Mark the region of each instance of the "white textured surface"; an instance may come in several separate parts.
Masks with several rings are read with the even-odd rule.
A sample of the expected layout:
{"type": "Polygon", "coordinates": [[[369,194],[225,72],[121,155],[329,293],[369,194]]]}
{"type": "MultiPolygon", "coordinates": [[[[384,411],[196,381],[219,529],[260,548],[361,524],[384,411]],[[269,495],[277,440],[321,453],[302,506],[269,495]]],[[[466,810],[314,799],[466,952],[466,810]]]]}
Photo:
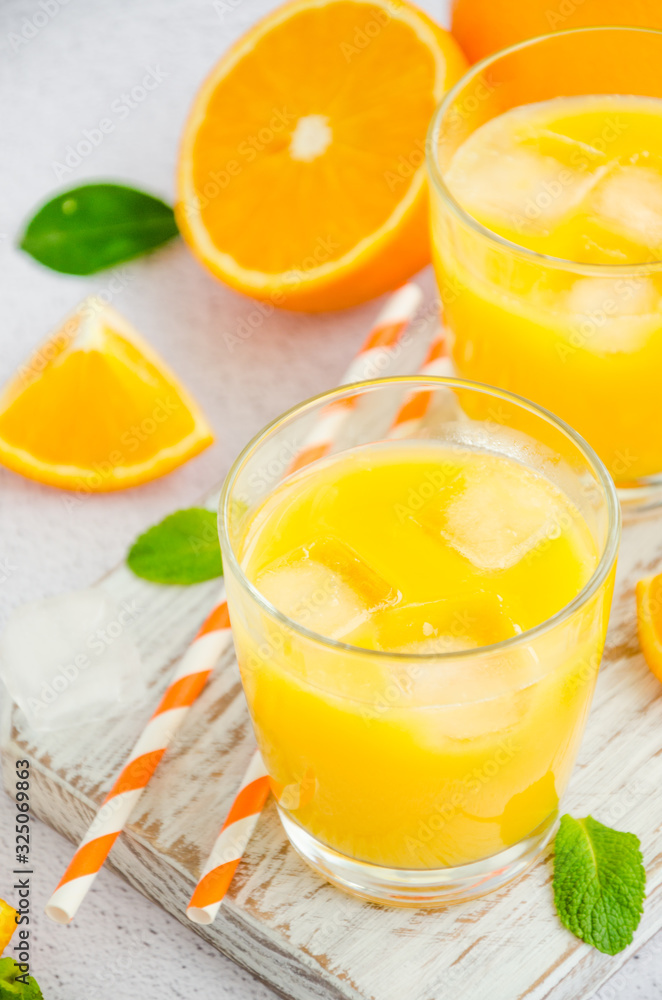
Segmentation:
{"type": "MultiPolygon", "coordinates": [[[[47,332],[85,293],[106,288],[110,275],[85,280],[52,274],[12,248],[22,222],[38,202],[60,187],[91,178],[125,180],[172,199],[177,138],[194,91],[223,49],[263,12],[276,4],[269,0],[91,0],[42,0],[48,14],[37,0],[2,0],[0,7],[0,57],[3,152],[0,171],[0,382],[4,380],[47,332]],[[53,164],[105,116],[115,121],[114,131],[77,167],[58,180],[53,164]],[[151,68],[164,77],[158,87],[127,114],[116,109],[151,68]],[[22,31],[33,36],[25,45],[15,42],[22,31]]],[[[137,490],[89,498],[72,506],[67,495],[29,482],[0,469],[0,615],[25,601],[87,585],[118,562],[137,533],[172,509],[189,504],[224,473],[239,449],[267,420],[304,397],[330,386],[343,370],[377,310],[376,302],[342,314],[316,317],[279,313],[264,318],[250,339],[229,350],[224,340],[256,307],[212,281],[178,242],[153,258],[121,268],[122,288],[112,303],[147,336],[197,396],[217,433],[217,445],[164,480],[137,490]]],[[[71,845],[36,821],[33,833],[33,968],[48,1000],[116,1000],[121,996],[160,1000],[201,995],[210,999],[267,1000],[273,994],[106,870],[98,876],[94,896],[73,926],[62,929],[41,916],[42,908],[71,855],[71,845]]],[[[658,936],[599,993],[600,999],[653,1000],[662,994],[662,936],[658,936]]],[[[0,801],[0,866],[12,838],[11,811],[4,796],[0,801]]],[[[437,16],[445,14],[445,0],[424,0],[421,5],[437,16]]],[[[0,896],[9,895],[10,877],[0,867],[0,896]]]]}

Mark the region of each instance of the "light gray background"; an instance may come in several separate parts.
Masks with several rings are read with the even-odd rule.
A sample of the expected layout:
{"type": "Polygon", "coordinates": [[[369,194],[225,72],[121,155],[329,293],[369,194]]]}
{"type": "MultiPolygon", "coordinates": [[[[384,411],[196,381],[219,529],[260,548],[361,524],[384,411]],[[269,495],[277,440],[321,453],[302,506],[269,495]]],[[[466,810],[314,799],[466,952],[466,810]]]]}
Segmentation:
{"type": "MultiPolygon", "coordinates": [[[[85,294],[106,288],[111,274],[85,279],[60,276],[43,269],[13,247],[22,223],[38,203],[56,189],[91,178],[125,180],[172,200],[177,143],[188,107],[199,84],[226,46],[275,3],[269,0],[11,0],[0,0],[0,143],[0,382],[4,382],[30,351],[85,294]],[[64,175],[55,165],[103,118],[111,118],[115,129],[77,166],[64,175]],[[123,97],[151,71],[161,82],[142,102],[127,113],[119,110],[123,97]]],[[[376,303],[334,315],[312,316],[278,313],[268,317],[249,340],[229,351],[224,339],[255,307],[208,277],[178,240],[153,258],[120,269],[123,286],[112,302],[153,343],[200,401],[217,434],[217,444],[168,478],[136,490],[92,497],[71,509],[66,494],[30,482],[0,468],[0,616],[27,600],[89,585],[122,558],[136,534],[168,512],[191,503],[223,475],[240,448],[268,419],[304,398],[335,383],[378,309],[376,303]]],[[[131,997],[159,1000],[194,996],[266,1000],[274,994],[104,869],[73,926],[62,929],[41,916],[43,905],[71,856],[71,845],[41,823],[33,823],[33,968],[48,1000],[114,1000],[131,997]]],[[[597,995],[601,998],[652,1000],[662,994],[662,934],[657,936],[597,995]]],[[[9,869],[13,810],[0,798],[0,861],[9,869]]],[[[446,22],[446,0],[421,0],[421,6],[446,22]]],[[[10,895],[8,876],[0,870],[0,896],[10,895]]]]}

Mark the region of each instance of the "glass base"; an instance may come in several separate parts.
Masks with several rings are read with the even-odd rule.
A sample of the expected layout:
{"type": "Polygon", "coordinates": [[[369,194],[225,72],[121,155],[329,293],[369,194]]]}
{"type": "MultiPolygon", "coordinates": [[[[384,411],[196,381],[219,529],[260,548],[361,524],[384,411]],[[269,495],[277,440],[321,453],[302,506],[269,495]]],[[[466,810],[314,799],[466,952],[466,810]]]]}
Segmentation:
{"type": "Polygon", "coordinates": [[[626,484],[617,484],[616,488],[618,497],[622,508],[623,515],[635,514],[653,509],[662,505],[662,474],[636,480],[626,484]]]}
{"type": "Polygon", "coordinates": [[[418,908],[436,908],[476,898],[498,889],[527,870],[542,854],[556,832],[558,813],[554,813],[525,839],[497,855],[466,865],[437,869],[404,869],[383,867],[350,858],[324,845],[301,827],[279,807],[278,811],[287,836],[297,852],[315,871],[332,884],[357,897],[382,905],[418,908]]]}

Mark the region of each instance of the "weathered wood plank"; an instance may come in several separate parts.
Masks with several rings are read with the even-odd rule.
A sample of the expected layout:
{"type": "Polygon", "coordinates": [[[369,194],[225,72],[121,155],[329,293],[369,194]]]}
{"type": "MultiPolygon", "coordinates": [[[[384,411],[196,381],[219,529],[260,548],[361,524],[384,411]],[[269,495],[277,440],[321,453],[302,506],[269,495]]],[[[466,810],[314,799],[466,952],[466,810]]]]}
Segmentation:
{"type": "MultiPolygon", "coordinates": [[[[211,927],[200,928],[185,921],[184,907],[252,750],[253,742],[235,660],[229,655],[219,667],[145,793],[128,830],[114,847],[108,862],[135,887],[287,997],[302,1000],[400,1000],[405,991],[410,1000],[432,1000],[451,995],[458,1000],[483,1000],[487,981],[491,1000],[579,1000],[590,997],[629,955],[662,926],[662,860],[659,813],[653,805],[662,780],[662,701],[659,684],[649,673],[637,648],[633,588],[637,577],[662,563],[662,514],[648,514],[626,523],[608,644],[584,743],[564,806],[576,815],[591,813],[603,821],[640,834],[648,871],[648,896],[645,915],[632,948],[613,959],[583,945],[562,928],[553,911],[549,865],[541,862],[517,883],[484,899],[435,912],[382,909],[361,903],[324,884],[288,847],[273,806],[266,810],[219,917],[211,927]]],[[[75,842],[82,834],[180,656],[217,596],[215,583],[192,588],[159,588],[142,582],[120,567],[99,584],[118,602],[133,601],[137,610],[132,628],[151,677],[150,699],[133,713],[102,726],[81,727],[74,737],[30,732],[19,710],[14,710],[2,740],[5,763],[26,755],[33,761],[35,812],[75,842]]],[[[98,901],[93,890],[85,905],[89,920],[98,901]]]]}

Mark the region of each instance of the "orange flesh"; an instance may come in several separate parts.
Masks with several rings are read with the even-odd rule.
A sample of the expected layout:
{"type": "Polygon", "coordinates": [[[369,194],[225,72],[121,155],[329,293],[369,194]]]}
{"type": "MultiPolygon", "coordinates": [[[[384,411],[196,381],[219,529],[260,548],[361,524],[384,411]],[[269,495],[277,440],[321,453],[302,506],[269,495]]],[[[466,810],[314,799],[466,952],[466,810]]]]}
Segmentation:
{"type": "MultiPolygon", "coordinates": [[[[326,244],[324,261],[337,259],[386,222],[401,199],[405,184],[387,184],[389,172],[396,175],[403,149],[416,152],[416,138],[424,135],[434,107],[435,64],[411,27],[392,17],[380,30],[379,45],[368,45],[351,57],[358,19],[355,2],[301,12],[267,35],[218,83],[195,141],[193,175],[196,189],[203,193],[213,174],[238,162],[240,170],[227,185],[233,197],[211,197],[200,216],[219,250],[230,253],[243,268],[279,273],[303,261],[323,239],[326,244]],[[312,160],[294,160],[290,150],[293,132],[302,117],[325,116],[332,134],[330,147],[312,160]],[[283,240],[262,241],[247,219],[257,219],[257,225],[283,234],[283,240]],[[384,75],[384,48],[391,49],[399,83],[396,92],[391,75],[384,75]],[[315,59],[301,58],[302,52],[315,52],[315,59]]],[[[365,3],[364,22],[375,21],[375,7],[365,3]]]]}

